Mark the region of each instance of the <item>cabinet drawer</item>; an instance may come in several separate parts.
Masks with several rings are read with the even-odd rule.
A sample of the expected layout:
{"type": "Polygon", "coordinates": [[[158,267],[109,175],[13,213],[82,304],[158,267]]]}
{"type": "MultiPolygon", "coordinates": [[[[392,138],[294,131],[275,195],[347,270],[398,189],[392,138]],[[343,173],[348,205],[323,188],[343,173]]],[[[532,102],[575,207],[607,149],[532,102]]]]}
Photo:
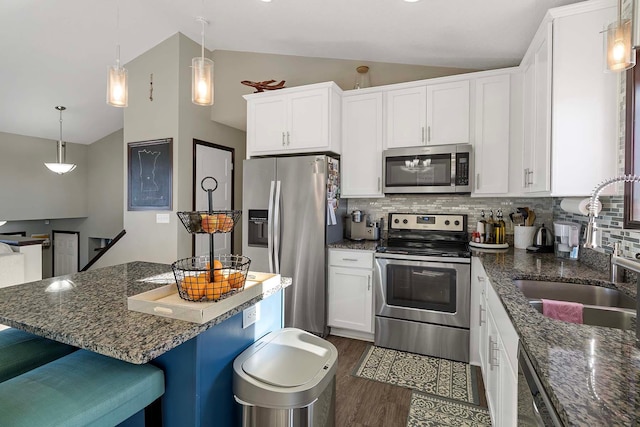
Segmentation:
{"type": "Polygon", "coordinates": [[[341,250],[329,249],[329,265],[334,266],[373,269],[373,251],[351,250],[341,250]]]}
{"type": "Polygon", "coordinates": [[[491,285],[487,285],[486,290],[488,307],[496,323],[498,332],[501,338],[509,362],[513,371],[517,373],[517,368],[518,344],[519,338],[512,324],[510,319],[497,294],[491,285]]]}

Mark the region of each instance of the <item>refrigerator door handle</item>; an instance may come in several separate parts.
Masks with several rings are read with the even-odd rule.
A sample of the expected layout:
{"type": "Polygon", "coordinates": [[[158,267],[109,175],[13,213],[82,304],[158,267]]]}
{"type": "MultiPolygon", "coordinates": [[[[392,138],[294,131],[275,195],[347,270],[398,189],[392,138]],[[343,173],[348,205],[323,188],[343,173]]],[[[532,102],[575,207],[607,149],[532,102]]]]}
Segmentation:
{"type": "Polygon", "coordinates": [[[273,229],[274,239],[274,251],[273,249],[274,256],[274,260],[275,274],[280,274],[280,237],[281,233],[280,220],[281,190],[281,181],[277,181],[276,186],[274,204],[274,225],[273,229]]]}
{"type": "Polygon", "coordinates": [[[270,188],[268,203],[269,203],[268,208],[267,236],[268,243],[267,247],[268,253],[268,259],[269,273],[274,273],[273,255],[274,241],[274,211],[274,199],[275,181],[271,181],[270,188]]]}

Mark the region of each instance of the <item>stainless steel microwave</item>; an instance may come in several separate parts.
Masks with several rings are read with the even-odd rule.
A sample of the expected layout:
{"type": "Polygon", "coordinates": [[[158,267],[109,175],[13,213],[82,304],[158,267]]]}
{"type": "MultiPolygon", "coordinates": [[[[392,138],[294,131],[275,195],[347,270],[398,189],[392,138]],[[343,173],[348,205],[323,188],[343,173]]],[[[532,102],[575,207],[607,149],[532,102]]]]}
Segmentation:
{"type": "Polygon", "coordinates": [[[472,146],[468,144],[454,144],[450,145],[424,146],[417,147],[388,149],[383,152],[383,168],[384,192],[389,194],[398,193],[470,193],[472,188],[471,179],[473,175],[473,163],[472,146]]]}

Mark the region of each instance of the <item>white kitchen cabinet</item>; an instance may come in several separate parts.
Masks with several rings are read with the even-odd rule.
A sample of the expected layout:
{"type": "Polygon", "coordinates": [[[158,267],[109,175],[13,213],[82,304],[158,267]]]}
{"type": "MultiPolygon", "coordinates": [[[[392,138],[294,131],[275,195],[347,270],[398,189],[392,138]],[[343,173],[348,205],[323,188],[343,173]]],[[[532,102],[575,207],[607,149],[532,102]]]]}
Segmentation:
{"type": "Polygon", "coordinates": [[[471,364],[479,363],[483,374],[488,404],[492,420],[492,425],[510,427],[516,425],[517,415],[517,374],[518,336],[498,296],[492,287],[480,260],[474,256],[472,260],[472,286],[471,355],[471,364]],[[473,306],[477,307],[474,314],[473,306]]]}
{"type": "Polygon", "coordinates": [[[247,101],[247,156],[329,151],[340,154],[340,125],[341,91],[333,82],[329,82],[262,93],[243,96],[247,101]]]}
{"type": "Polygon", "coordinates": [[[427,122],[426,141],[427,145],[446,144],[470,143],[470,100],[469,79],[455,82],[431,85],[427,85],[427,122]]]}
{"type": "Polygon", "coordinates": [[[373,305],[373,251],[367,251],[337,249],[329,249],[328,298],[328,324],[331,328],[331,334],[353,338],[373,341],[374,324],[373,305]]]}
{"type": "Polygon", "coordinates": [[[551,40],[552,34],[552,24],[549,22],[540,27],[522,64],[524,72],[523,143],[521,168],[514,173],[520,173],[522,178],[520,192],[525,193],[549,192],[551,179],[550,175],[551,151],[551,104],[552,50],[551,40]]]}
{"type": "MultiPolygon", "coordinates": [[[[552,129],[551,196],[589,196],[593,189],[604,180],[617,175],[618,137],[617,133],[618,95],[620,90],[617,82],[619,74],[603,72],[604,56],[602,29],[615,20],[617,8],[615,1],[607,2],[581,2],[580,7],[553,9],[553,56],[552,129]]],[[[612,195],[615,191],[615,186],[610,186],[607,190],[612,195]]]]}
{"type": "Polygon", "coordinates": [[[473,186],[473,195],[492,195],[505,194],[509,192],[509,153],[510,131],[510,96],[511,74],[506,74],[478,78],[474,81],[475,91],[475,135],[474,148],[475,170],[475,182],[473,186]]]}
{"type": "Polygon", "coordinates": [[[342,99],[342,139],[341,172],[342,197],[348,198],[365,197],[384,197],[382,189],[383,111],[382,92],[377,92],[358,94],[359,90],[345,93],[342,99]]]}
{"type": "Polygon", "coordinates": [[[470,143],[470,105],[469,80],[458,81],[389,90],[385,93],[386,131],[385,148],[408,147],[415,146],[460,143],[470,143]]]}

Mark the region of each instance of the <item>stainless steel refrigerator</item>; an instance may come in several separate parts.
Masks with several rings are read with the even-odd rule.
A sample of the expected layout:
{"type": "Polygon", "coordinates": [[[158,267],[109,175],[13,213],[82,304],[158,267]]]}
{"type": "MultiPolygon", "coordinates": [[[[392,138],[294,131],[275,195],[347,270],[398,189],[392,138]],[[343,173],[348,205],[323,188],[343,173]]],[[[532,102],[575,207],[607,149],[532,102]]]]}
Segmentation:
{"type": "Polygon", "coordinates": [[[293,284],[285,290],[284,326],[299,328],[323,336],[327,334],[326,315],[326,245],[341,240],[343,236],[342,218],[346,211],[346,203],[336,201],[339,190],[339,163],[337,159],[324,155],[309,155],[305,156],[265,158],[245,160],[243,174],[243,254],[251,259],[250,270],[277,273],[293,279],[293,284]]]}

